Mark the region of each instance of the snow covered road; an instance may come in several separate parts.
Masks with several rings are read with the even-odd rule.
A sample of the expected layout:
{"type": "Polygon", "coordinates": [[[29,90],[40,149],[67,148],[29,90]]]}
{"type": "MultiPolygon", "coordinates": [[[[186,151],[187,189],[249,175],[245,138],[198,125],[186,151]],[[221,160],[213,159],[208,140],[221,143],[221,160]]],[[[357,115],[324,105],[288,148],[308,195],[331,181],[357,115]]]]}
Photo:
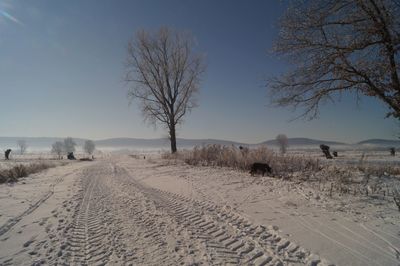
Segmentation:
{"type": "MultiPolygon", "coordinates": [[[[220,190],[216,201],[212,194],[216,194],[211,181],[209,190],[196,189],[184,182],[183,174],[188,168],[179,165],[162,167],[149,161],[121,156],[116,159],[105,159],[93,162],[78,162],[70,165],[58,167],[25,179],[25,184],[1,185],[0,194],[8,201],[1,201],[0,248],[0,265],[38,265],[43,264],[56,265],[203,265],[330,265],[327,261],[312,253],[301,245],[296,244],[291,237],[285,236],[274,226],[260,222],[226,201],[220,190]],[[167,184],[154,178],[161,172],[169,178],[167,184]],[[14,201],[15,208],[11,211],[3,207],[4,202],[10,204],[14,201]],[[29,186],[37,190],[29,194],[29,186]],[[27,205],[30,195],[36,195],[27,205]],[[39,181],[40,186],[32,186],[39,181]]],[[[381,249],[382,256],[386,256],[387,265],[395,265],[398,261],[391,253],[381,249]]],[[[313,230],[317,230],[319,226],[311,224],[313,230]]],[[[191,170],[195,178],[197,170],[191,170]]],[[[367,255],[363,255],[366,261],[370,260],[367,255]]],[[[305,218],[298,223],[305,223],[305,218]]]]}

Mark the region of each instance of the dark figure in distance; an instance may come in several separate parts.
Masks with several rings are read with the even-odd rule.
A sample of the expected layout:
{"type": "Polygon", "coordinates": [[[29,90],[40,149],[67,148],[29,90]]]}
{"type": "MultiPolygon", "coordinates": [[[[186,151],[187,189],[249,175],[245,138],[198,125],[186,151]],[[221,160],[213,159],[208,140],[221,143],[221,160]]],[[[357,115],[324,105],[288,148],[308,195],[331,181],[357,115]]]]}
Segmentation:
{"type": "Polygon", "coordinates": [[[330,147],[326,145],[322,144],[321,143],[320,148],[324,154],[327,159],[331,159],[333,158],[329,151],[330,147]]]}
{"type": "Polygon", "coordinates": [[[392,147],[391,146],[390,151],[391,156],[395,156],[395,152],[396,152],[394,147],[392,147]]]}
{"type": "Polygon", "coordinates": [[[338,157],[338,152],[337,151],[333,151],[333,155],[334,157],[338,157]]]}
{"type": "Polygon", "coordinates": [[[67,156],[68,159],[71,160],[76,160],[76,158],[74,156],[73,152],[69,152],[67,156]]]}
{"type": "Polygon", "coordinates": [[[253,163],[251,167],[250,173],[252,176],[257,173],[261,173],[263,177],[266,172],[271,173],[272,173],[272,168],[266,163],[253,163]]]}
{"type": "Polygon", "coordinates": [[[7,149],[5,152],[5,159],[8,160],[9,160],[9,154],[10,154],[12,150],[11,149],[7,149]]]}

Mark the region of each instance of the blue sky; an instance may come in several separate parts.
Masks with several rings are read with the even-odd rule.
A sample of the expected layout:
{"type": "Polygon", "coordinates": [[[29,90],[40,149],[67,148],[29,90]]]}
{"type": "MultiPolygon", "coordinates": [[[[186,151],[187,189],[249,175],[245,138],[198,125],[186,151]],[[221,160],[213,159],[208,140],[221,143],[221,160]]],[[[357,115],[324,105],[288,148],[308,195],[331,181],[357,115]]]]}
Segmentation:
{"type": "Polygon", "coordinates": [[[207,67],[203,80],[199,97],[199,107],[193,110],[179,130],[177,136],[187,138],[215,138],[254,143],[274,138],[280,132],[292,137],[304,137],[351,142],[372,138],[385,138],[394,139],[400,128],[398,122],[392,119],[384,119],[387,108],[373,98],[364,98],[358,107],[353,96],[348,95],[339,103],[322,106],[320,118],[312,121],[297,120],[288,122],[300,112],[270,106],[265,81],[267,77],[284,72],[290,66],[270,53],[272,45],[278,34],[278,20],[285,9],[285,1],[244,1],[144,0],[140,1],[80,0],[61,1],[41,0],[32,1],[0,0],[0,93],[1,97],[0,136],[68,136],[98,139],[116,137],[155,138],[168,136],[163,127],[154,128],[145,124],[135,103],[128,105],[127,88],[123,80],[127,43],[138,29],[156,30],[162,26],[191,31],[197,41],[197,50],[205,54],[207,67]]]}

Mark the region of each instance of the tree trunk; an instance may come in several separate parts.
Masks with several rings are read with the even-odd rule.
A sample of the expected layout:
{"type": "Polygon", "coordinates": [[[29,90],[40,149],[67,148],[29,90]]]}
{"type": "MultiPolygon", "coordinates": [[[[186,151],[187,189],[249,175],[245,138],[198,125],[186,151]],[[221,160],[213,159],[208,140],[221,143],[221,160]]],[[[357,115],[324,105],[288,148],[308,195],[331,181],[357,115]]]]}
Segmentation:
{"type": "Polygon", "coordinates": [[[170,128],[170,135],[171,149],[171,153],[173,153],[177,152],[176,138],[176,134],[175,125],[171,125],[170,128]]]}

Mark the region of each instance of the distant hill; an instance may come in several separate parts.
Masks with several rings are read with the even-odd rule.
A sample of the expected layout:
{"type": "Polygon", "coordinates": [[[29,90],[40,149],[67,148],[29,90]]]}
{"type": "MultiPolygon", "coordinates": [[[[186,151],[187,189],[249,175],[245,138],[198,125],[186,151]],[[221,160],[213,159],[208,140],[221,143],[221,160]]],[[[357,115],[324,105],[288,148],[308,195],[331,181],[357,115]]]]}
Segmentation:
{"type": "Polygon", "coordinates": [[[168,144],[168,139],[161,139],[163,138],[155,139],[147,139],[127,138],[112,138],[108,139],[94,141],[97,146],[110,147],[136,147],[134,146],[141,147],[155,147],[164,146],[168,144]]]}
{"type": "MultiPolygon", "coordinates": [[[[123,149],[127,148],[134,149],[158,149],[162,148],[169,149],[170,145],[169,139],[165,138],[148,139],[132,138],[109,138],[111,139],[95,140],[95,144],[97,148],[123,149]]],[[[28,151],[36,150],[45,151],[49,151],[53,143],[57,141],[63,141],[65,138],[45,137],[0,137],[0,151],[10,148],[14,150],[18,150],[17,143],[18,140],[25,140],[28,146],[28,151]]],[[[237,146],[246,144],[231,141],[212,139],[189,139],[177,138],[177,144],[179,148],[190,148],[197,146],[213,144],[228,145],[233,145],[237,146]]],[[[73,138],[78,145],[78,149],[84,145],[85,139],[79,138],[73,138]]]]}
{"type": "Polygon", "coordinates": [[[378,139],[369,139],[356,143],[359,145],[363,145],[380,146],[393,146],[395,147],[400,146],[400,140],[396,140],[378,139]]]}
{"type": "MultiPolygon", "coordinates": [[[[96,145],[100,146],[109,147],[169,147],[170,143],[167,138],[151,139],[122,138],[114,138],[108,139],[95,141],[96,145]]],[[[206,145],[212,144],[216,144],[230,146],[230,145],[241,146],[278,145],[276,140],[269,140],[261,143],[255,144],[242,143],[238,142],[224,140],[214,139],[188,139],[178,138],[177,141],[178,147],[190,147],[206,145]]],[[[291,146],[320,145],[320,144],[335,145],[347,145],[347,144],[339,142],[317,140],[313,139],[303,138],[290,138],[288,139],[290,147],[291,146]]]]}
{"type": "MultiPolygon", "coordinates": [[[[156,148],[159,147],[169,147],[170,144],[169,139],[165,138],[149,139],[125,138],[113,138],[109,139],[95,141],[96,146],[109,147],[147,147],[151,148],[152,147],[156,148]]],[[[244,145],[248,145],[246,144],[231,141],[212,139],[188,139],[178,138],[177,143],[178,147],[191,147],[205,145],[213,144],[228,145],[237,145],[235,146],[244,145]]]]}
{"type": "MultiPolygon", "coordinates": [[[[169,139],[165,138],[146,139],[136,138],[109,138],[111,139],[96,140],[95,142],[97,149],[105,148],[113,150],[132,149],[170,149],[170,144],[169,139]]],[[[5,148],[18,149],[17,141],[21,139],[26,140],[28,147],[28,151],[50,151],[52,144],[56,141],[63,141],[64,138],[44,137],[0,137],[0,151],[7,149],[5,148]]],[[[212,139],[190,139],[178,138],[177,141],[178,148],[191,148],[195,146],[199,146],[213,144],[217,144],[229,146],[232,145],[237,146],[247,146],[254,147],[262,145],[271,146],[276,146],[278,145],[276,140],[268,140],[260,143],[250,144],[226,140],[212,139]]],[[[289,138],[288,141],[290,147],[301,146],[317,147],[321,144],[324,144],[332,146],[337,145],[341,145],[345,146],[350,144],[339,142],[306,138],[289,138]]],[[[359,148],[382,147],[387,147],[389,146],[400,147],[400,140],[369,139],[351,145],[361,146],[359,148]]],[[[74,139],[78,145],[78,150],[81,149],[84,143],[85,139],[79,138],[74,138],[74,139]]]]}
{"type": "MultiPolygon", "coordinates": [[[[288,142],[289,146],[302,146],[315,145],[319,146],[320,144],[333,145],[348,145],[348,144],[340,142],[328,141],[324,140],[320,140],[305,138],[288,138],[288,142]]],[[[268,146],[269,145],[278,145],[278,142],[275,140],[267,140],[267,141],[260,143],[260,145],[263,144],[268,146]]]]}

